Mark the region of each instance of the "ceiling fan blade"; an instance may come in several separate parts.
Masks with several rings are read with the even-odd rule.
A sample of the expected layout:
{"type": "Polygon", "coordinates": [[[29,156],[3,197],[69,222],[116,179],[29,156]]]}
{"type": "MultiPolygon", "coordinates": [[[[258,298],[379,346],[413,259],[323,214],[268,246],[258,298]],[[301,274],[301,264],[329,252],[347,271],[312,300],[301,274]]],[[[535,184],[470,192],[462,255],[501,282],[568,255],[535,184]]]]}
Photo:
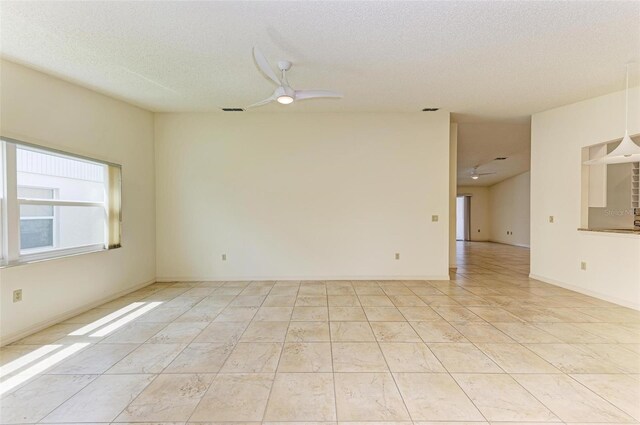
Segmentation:
{"type": "Polygon", "coordinates": [[[256,47],[253,47],[253,53],[254,59],[257,65],[264,75],[269,78],[278,85],[282,84],[280,80],[275,73],[269,64],[267,60],[260,50],[256,47]]]}
{"type": "Polygon", "coordinates": [[[275,95],[274,97],[273,95],[268,98],[261,101],[255,103],[246,107],[247,109],[261,106],[265,105],[275,100],[275,95]]]}
{"type": "Polygon", "coordinates": [[[483,173],[475,174],[480,176],[485,175],[489,175],[496,174],[496,172],[490,172],[486,173],[483,173]]]}
{"type": "Polygon", "coordinates": [[[342,98],[343,94],[336,92],[328,90],[295,90],[295,96],[296,100],[301,100],[315,98],[342,98]]]}

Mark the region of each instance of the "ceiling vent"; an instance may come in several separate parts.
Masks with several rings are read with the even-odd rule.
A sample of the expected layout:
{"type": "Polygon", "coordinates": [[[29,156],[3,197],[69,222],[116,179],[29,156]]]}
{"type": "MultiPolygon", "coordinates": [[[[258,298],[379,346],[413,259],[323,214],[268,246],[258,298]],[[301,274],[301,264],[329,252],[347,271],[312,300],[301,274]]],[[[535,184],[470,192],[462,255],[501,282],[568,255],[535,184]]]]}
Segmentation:
{"type": "Polygon", "coordinates": [[[432,112],[437,111],[440,109],[438,108],[423,108],[422,111],[425,112],[432,112]]]}
{"type": "Polygon", "coordinates": [[[495,160],[498,161],[506,160],[508,158],[506,157],[496,157],[495,160]]]}
{"type": "Polygon", "coordinates": [[[229,112],[243,112],[246,111],[242,108],[222,108],[222,111],[229,112]]]}

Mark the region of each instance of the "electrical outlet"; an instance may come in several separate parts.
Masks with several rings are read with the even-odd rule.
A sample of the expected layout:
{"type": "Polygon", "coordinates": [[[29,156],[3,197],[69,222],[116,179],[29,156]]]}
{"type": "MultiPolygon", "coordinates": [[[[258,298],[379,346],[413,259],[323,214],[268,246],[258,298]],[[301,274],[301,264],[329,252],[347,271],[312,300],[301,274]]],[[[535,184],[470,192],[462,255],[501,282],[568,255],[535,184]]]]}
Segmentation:
{"type": "Polygon", "coordinates": [[[400,255],[399,253],[395,253],[395,260],[399,260],[400,259],[400,255]]]}
{"type": "Polygon", "coordinates": [[[587,263],[583,261],[581,263],[581,270],[586,271],[587,269],[587,263]]]}
{"type": "Polygon", "coordinates": [[[22,301],[22,289],[18,289],[13,291],[13,301],[14,303],[22,301]]]}
{"type": "Polygon", "coordinates": [[[432,215],[432,222],[438,222],[439,220],[439,216],[437,215],[432,215]]]}
{"type": "Polygon", "coordinates": [[[226,261],[227,259],[227,258],[226,254],[222,254],[222,261],[226,261]]]}
{"type": "Polygon", "coordinates": [[[554,216],[549,216],[549,223],[554,223],[554,216]]]}

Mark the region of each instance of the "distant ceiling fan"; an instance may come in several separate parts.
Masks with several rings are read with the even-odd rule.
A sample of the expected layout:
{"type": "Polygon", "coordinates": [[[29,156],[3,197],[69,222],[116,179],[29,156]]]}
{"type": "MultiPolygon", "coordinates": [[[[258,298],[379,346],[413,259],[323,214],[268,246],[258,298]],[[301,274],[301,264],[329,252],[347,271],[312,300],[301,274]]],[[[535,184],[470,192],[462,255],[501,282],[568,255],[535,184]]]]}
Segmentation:
{"type": "Polygon", "coordinates": [[[278,67],[281,72],[281,78],[278,77],[269,64],[266,58],[258,48],[254,46],[253,54],[256,64],[261,71],[278,86],[270,97],[261,101],[248,106],[248,108],[262,106],[274,101],[285,105],[290,104],[297,100],[311,99],[316,98],[343,98],[342,94],[337,92],[326,90],[295,90],[291,88],[286,77],[286,72],[291,68],[292,63],[288,61],[278,61],[278,67]]]}
{"type": "Polygon", "coordinates": [[[475,180],[479,179],[480,176],[496,174],[496,172],[490,172],[482,173],[478,173],[477,168],[478,170],[479,165],[474,167],[473,168],[471,172],[471,177],[474,181],[475,180]]]}

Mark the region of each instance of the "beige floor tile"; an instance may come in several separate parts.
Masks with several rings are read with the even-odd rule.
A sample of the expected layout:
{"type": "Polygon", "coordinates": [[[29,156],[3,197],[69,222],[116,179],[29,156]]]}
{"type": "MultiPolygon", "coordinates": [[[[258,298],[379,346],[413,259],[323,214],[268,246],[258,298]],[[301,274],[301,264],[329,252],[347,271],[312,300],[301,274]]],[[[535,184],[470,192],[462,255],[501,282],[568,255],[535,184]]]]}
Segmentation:
{"type": "Polygon", "coordinates": [[[314,343],[285,343],[278,367],[278,372],[332,372],[331,343],[326,343],[316,342],[314,343]]]}
{"type": "Polygon", "coordinates": [[[398,308],[407,321],[414,322],[418,322],[437,321],[441,320],[441,316],[436,313],[432,308],[427,306],[419,307],[399,307],[398,308]]]}
{"type": "Polygon", "coordinates": [[[459,342],[467,342],[466,338],[452,326],[447,322],[443,320],[439,321],[419,322],[412,322],[411,325],[425,343],[436,343],[459,342]]]}
{"type": "Polygon", "coordinates": [[[640,352],[636,353],[628,349],[628,347],[622,344],[571,344],[574,346],[584,351],[590,355],[606,360],[609,363],[613,364],[623,371],[629,373],[640,373],[640,352]]]}
{"type": "MultiPolygon", "coordinates": [[[[185,312],[174,321],[178,323],[181,322],[211,322],[224,310],[225,306],[218,306],[198,305],[192,308],[191,308],[185,312]]],[[[149,316],[146,321],[156,321],[153,316],[149,316]]],[[[153,311],[150,313],[159,315],[160,313],[156,311],[153,311]]]]}
{"type": "Polygon", "coordinates": [[[374,341],[376,340],[368,322],[330,322],[330,326],[331,340],[334,341],[352,342],[363,341],[374,341]]]}
{"type": "Polygon", "coordinates": [[[96,375],[43,375],[10,393],[4,395],[0,400],[0,419],[3,424],[34,423],[39,421],[67,399],[85,387],[97,377],[96,375]]]}
{"type": "Polygon", "coordinates": [[[336,417],[333,375],[329,373],[277,373],[265,415],[265,421],[335,421],[336,417]]]}
{"type": "Polygon", "coordinates": [[[117,363],[106,372],[108,374],[113,374],[132,373],[139,374],[160,373],[186,348],[187,344],[143,344],[129,354],[117,363]]]}
{"type": "MultiPolygon", "coordinates": [[[[575,326],[585,331],[602,338],[603,342],[628,343],[640,343],[640,327],[633,327],[631,323],[624,323],[620,324],[610,323],[577,323],[575,326]]],[[[590,341],[579,341],[582,342],[592,342],[590,341]]]]}
{"type": "Polygon", "coordinates": [[[248,325],[248,322],[213,322],[206,327],[194,340],[194,342],[222,342],[230,344],[234,344],[238,342],[248,325]]]}
{"type": "Polygon", "coordinates": [[[523,320],[505,310],[494,306],[487,307],[473,306],[466,307],[472,312],[483,319],[491,323],[496,322],[521,322],[523,320]]]}
{"type": "Polygon", "coordinates": [[[239,295],[228,305],[234,307],[259,307],[265,300],[266,296],[262,295],[239,295]]]}
{"type": "Polygon", "coordinates": [[[428,343],[427,345],[448,371],[452,373],[500,373],[504,371],[472,343],[428,343]]]}
{"type": "Polygon", "coordinates": [[[479,343],[475,345],[481,350],[497,364],[507,373],[560,373],[560,371],[536,354],[519,344],[505,344],[479,343]]]}
{"type": "Polygon", "coordinates": [[[389,369],[377,343],[373,342],[333,342],[332,347],[333,368],[335,372],[388,372],[389,369]]]}
{"type": "Polygon", "coordinates": [[[511,377],[505,374],[455,374],[453,377],[483,415],[490,422],[498,421],[529,422],[560,422],[558,418],[521,386],[511,377]]]}
{"type": "Polygon", "coordinates": [[[288,322],[290,319],[293,311],[293,307],[261,307],[256,314],[253,319],[253,321],[281,321],[288,322]]]}
{"type": "Polygon", "coordinates": [[[325,322],[329,320],[328,315],[328,307],[300,307],[296,306],[293,311],[291,321],[320,321],[325,322]]]}
{"type": "MultiPolygon", "coordinates": [[[[89,347],[50,370],[46,373],[53,374],[102,374],[138,347],[138,344],[96,344],[89,347]]],[[[34,346],[30,346],[32,350],[34,346]]]]}
{"type": "Polygon", "coordinates": [[[329,321],[367,321],[367,318],[362,307],[352,307],[330,306],[329,309],[329,321]]]}
{"type": "Polygon", "coordinates": [[[409,323],[405,322],[372,322],[371,325],[376,339],[381,342],[420,342],[422,341],[409,323]]]}
{"type": "Polygon", "coordinates": [[[327,307],[327,296],[307,295],[298,295],[295,305],[297,307],[313,307],[311,306],[320,307],[327,307]]]}
{"type": "Polygon", "coordinates": [[[291,322],[286,337],[286,342],[326,342],[330,341],[329,322],[291,322]]]}
{"type": "Polygon", "coordinates": [[[395,321],[402,322],[407,320],[402,314],[398,308],[394,307],[385,307],[365,306],[364,309],[367,319],[372,322],[375,321],[381,321],[388,322],[395,321]]]}
{"type": "Polygon", "coordinates": [[[249,325],[240,339],[240,342],[284,342],[287,331],[289,325],[288,321],[284,322],[280,321],[270,322],[257,322],[253,321],[249,325]]]}
{"type": "Polygon", "coordinates": [[[640,384],[637,380],[626,375],[612,374],[577,374],[571,376],[598,395],[637,420],[640,420],[640,384]]]}
{"type": "Polygon", "coordinates": [[[207,327],[208,323],[204,322],[184,322],[180,323],[176,322],[168,325],[163,329],[152,337],[146,342],[150,343],[173,344],[188,344],[196,337],[207,327]]]}
{"type": "Polygon", "coordinates": [[[142,323],[134,322],[128,324],[108,335],[99,342],[104,343],[144,343],[162,329],[166,327],[167,323],[142,323]]]}
{"type": "Polygon", "coordinates": [[[475,343],[481,343],[485,342],[490,343],[514,343],[515,341],[500,331],[489,323],[472,323],[474,322],[460,323],[457,322],[452,324],[455,328],[469,340],[475,343]]]}
{"type": "Polygon", "coordinates": [[[389,367],[392,372],[447,372],[431,351],[424,343],[379,343],[383,353],[389,367]]]}
{"type": "Polygon", "coordinates": [[[441,420],[452,421],[483,421],[484,418],[449,374],[398,373],[394,373],[395,379],[413,420],[426,421],[437,421],[441,420]]]}
{"type": "Polygon", "coordinates": [[[225,308],[215,319],[216,322],[247,322],[252,320],[258,309],[258,307],[230,307],[225,308]]]}
{"type": "Polygon", "coordinates": [[[465,307],[457,305],[446,305],[442,306],[431,306],[435,311],[446,320],[450,322],[477,322],[482,321],[482,319],[465,307]]]}
{"type": "Polygon", "coordinates": [[[328,305],[331,306],[354,307],[361,306],[358,297],[354,294],[352,295],[328,295],[328,305]]]}
{"type": "Polygon", "coordinates": [[[160,375],[150,384],[144,390],[116,419],[116,422],[130,421],[135,422],[155,422],[186,421],[191,415],[213,379],[215,375],[197,374],[167,374],[160,375]]]}
{"type": "Polygon", "coordinates": [[[198,422],[249,421],[261,421],[267,404],[273,381],[273,374],[219,374],[215,379],[190,418],[190,421],[198,422]]]}
{"type": "Polygon", "coordinates": [[[337,373],[334,375],[335,381],[337,413],[338,421],[406,421],[411,419],[390,373],[337,373]]]}
{"type": "Polygon", "coordinates": [[[565,373],[621,373],[622,371],[613,364],[607,361],[588,354],[588,353],[568,344],[525,344],[526,347],[560,370],[565,373]]]}
{"type": "Polygon", "coordinates": [[[604,343],[609,341],[596,335],[588,332],[582,329],[575,324],[567,323],[535,323],[535,326],[548,333],[555,336],[565,343],[604,343]]]}
{"type": "Polygon", "coordinates": [[[543,374],[514,374],[513,377],[526,389],[564,422],[591,422],[618,423],[633,422],[632,418],[579,383],[566,375],[558,374],[547,375],[543,374]]]}
{"type": "Polygon", "coordinates": [[[359,295],[361,305],[365,307],[369,306],[380,307],[394,307],[394,305],[388,296],[384,295],[385,296],[375,295],[359,295]]]}
{"type": "Polygon", "coordinates": [[[43,422],[109,422],[114,420],[122,410],[140,394],[154,379],[155,375],[104,375],[97,378],[47,416],[43,422]]]}
{"type": "Polygon", "coordinates": [[[227,359],[219,373],[272,373],[276,371],[282,348],[282,343],[238,343],[227,359]]]}
{"type": "Polygon", "coordinates": [[[297,290],[292,293],[294,294],[278,295],[271,294],[267,296],[263,304],[263,307],[294,307],[296,299],[296,294],[297,290]]]}
{"type": "Polygon", "coordinates": [[[545,332],[531,324],[520,322],[494,322],[491,324],[519,343],[558,343],[562,342],[560,339],[546,332],[545,332]]]}
{"type": "MultiPolygon", "coordinates": [[[[397,307],[415,307],[426,306],[426,303],[417,296],[412,294],[413,295],[390,295],[389,297],[394,305],[397,307]]],[[[407,289],[410,293],[412,292],[407,289]]]]}
{"type": "Polygon", "coordinates": [[[218,372],[234,348],[234,345],[222,342],[223,343],[193,343],[188,346],[164,369],[163,373],[180,373],[184,374],[193,373],[214,373],[218,372]]]}

